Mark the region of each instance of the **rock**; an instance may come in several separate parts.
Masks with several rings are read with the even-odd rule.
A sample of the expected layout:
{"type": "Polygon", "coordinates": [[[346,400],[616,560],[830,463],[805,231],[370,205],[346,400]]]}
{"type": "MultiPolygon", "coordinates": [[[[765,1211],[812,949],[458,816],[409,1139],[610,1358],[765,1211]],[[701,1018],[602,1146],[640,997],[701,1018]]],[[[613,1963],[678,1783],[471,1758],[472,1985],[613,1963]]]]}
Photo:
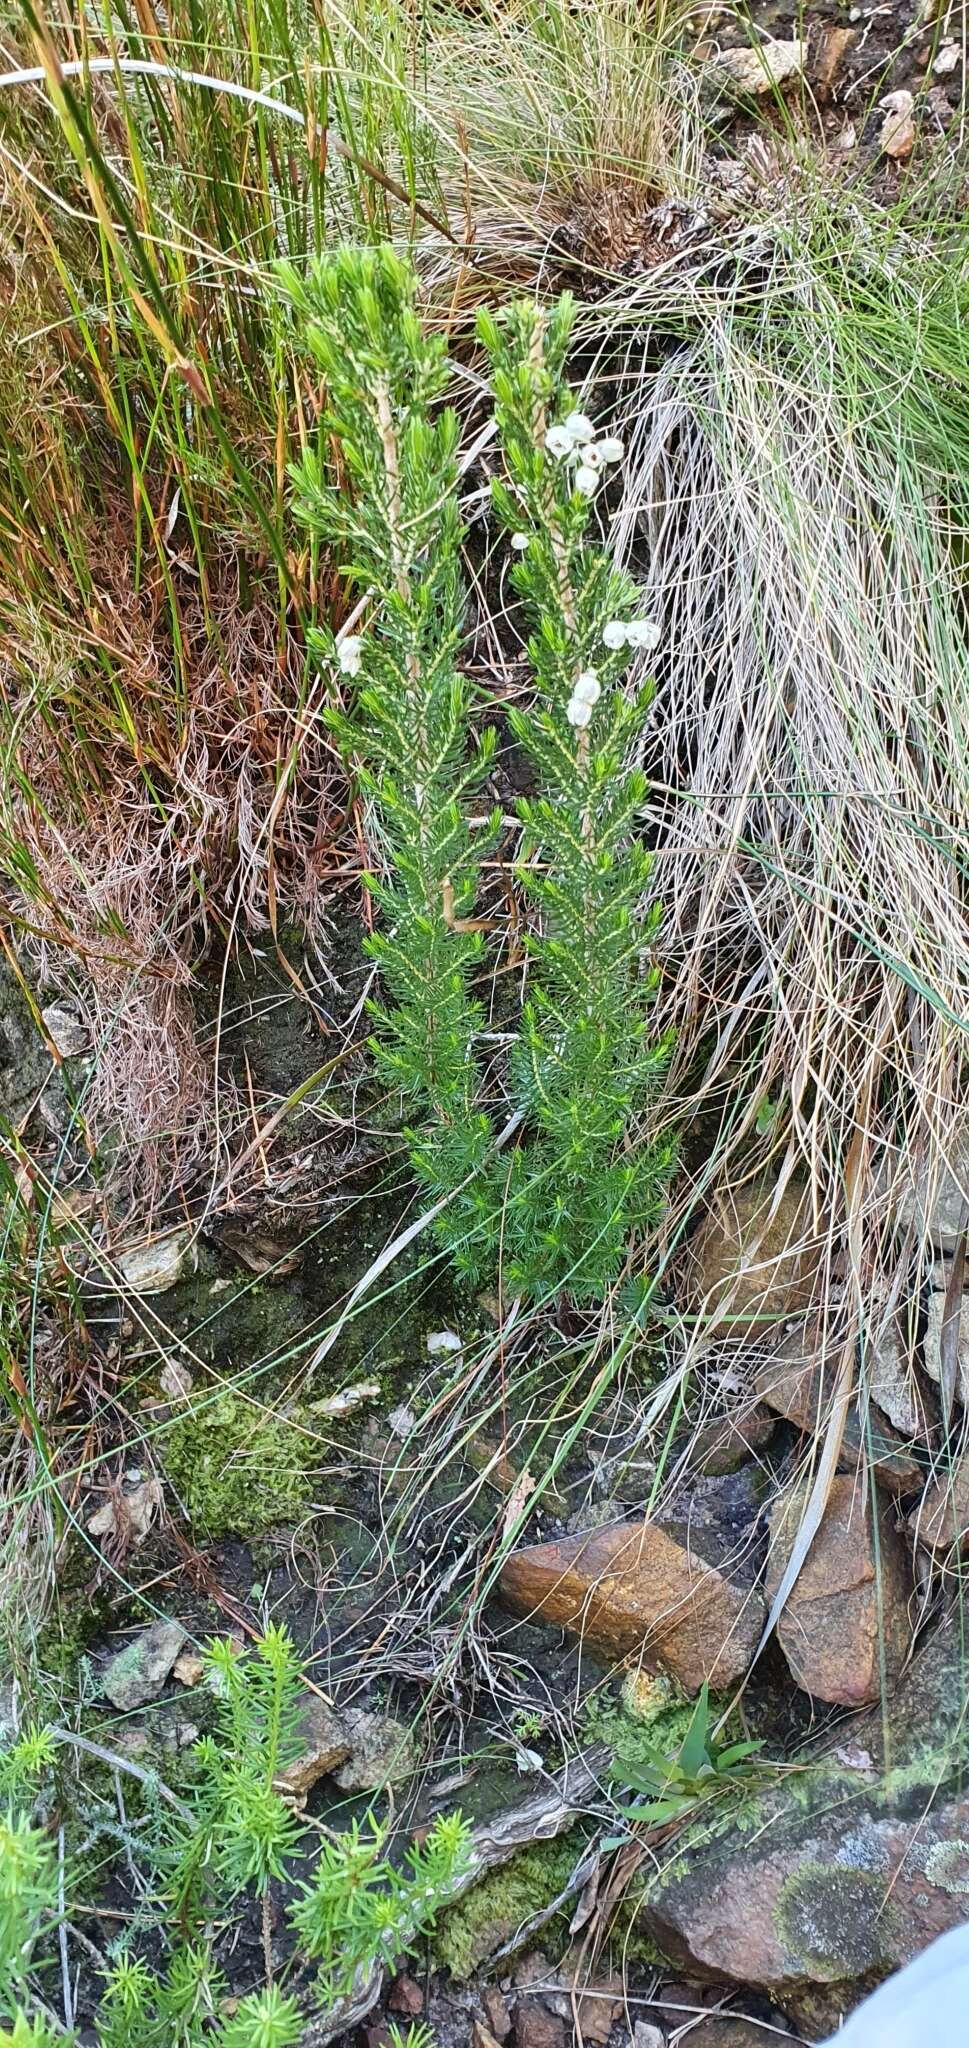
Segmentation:
{"type": "Polygon", "coordinates": [[[739,2015],[721,2013],[712,2014],[690,2030],[684,2038],[684,2048],[711,2048],[768,2048],[778,2048],[778,2035],[775,2029],[768,2030],[739,2015]]]}
{"type": "Polygon", "coordinates": [[[614,2021],[621,2017],[624,2007],[621,1983],[612,1982],[605,1986],[589,1985],[576,1998],[576,2010],[579,2026],[578,2037],[592,2048],[604,2048],[610,2037],[614,2021]]]}
{"type": "Polygon", "coordinates": [[[180,1623],[169,1620],[159,1620],[137,1636],[110,1659],[102,1675],[102,1691],[115,1707],[122,1711],[130,1711],[159,1696],[186,1638],[186,1631],[180,1623]]]}
{"type": "Polygon", "coordinates": [[[760,1186],[721,1196],[708,1212],[688,1245],[684,1289],[687,1308],[701,1318],[705,1335],[740,1336],[770,1327],[811,1301],[819,1264],[807,1189],[788,1185],[771,1215],[774,1190],[760,1186]]]}
{"type": "Polygon", "coordinates": [[[352,1744],[347,1726],[333,1708],[315,1694],[308,1697],[300,1718],[300,1737],[304,1744],[303,1752],[276,1780],[277,1787],[295,1800],[302,1801],[319,1779],[344,1764],[351,1755],[352,1744]]]}
{"type": "Polygon", "coordinates": [[[874,1758],[879,1776],[870,1784],[824,1757],[784,1783],[768,1787],[747,1810],[742,1827],[694,1835],[687,1851],[653,1881],[640,1917],[648,1937],[685,1969],[711,1981],[755,1987],[797,2020],[812,2039],[827,2034],[879,1978],[916,1956],[936,1935],[964,1921],[969,1881],[969,1796],[965,1767],[969,1743],[964,1725],[964,1655],[957,1621],[931,1638],[905,1674],[886,1718],[878,1706],[852,1724],[852,1738],[874,1758]]]}
{"type": "Polygon", "coordinates": [[[182,1365],[170,1359],[162,1367],[159,1376],[159,1388],[170,1400],[181,1400],[187,1397],[193,1386],[192,1374],[182,1365]]]}
{"type": "Polygon", "coordinates": [[[51,1041],[60,1056],[66,1058],[78,1056],[90,1050],[91,1038],[90,1029],[69,1003],[55,1002],[45,1007],[42,1012],[43,1021],[51,1041]]]}
{"type": "Polygon", "coordinates": [[[491,2032],[498,2042],[503,2042],[511,2031],[512,2021],[509,2005],[501,1991],[496,1987],[484,1987],[481,1993],[481,2003],[491,2032]]]}
{"type": "Polygon", "coordinates": [[[633,2029],[631,2048],[665,2048],[665,2037],[661,2028],[653,2023],[642,2020],[636,2020],[633,2029]]]}
{"type": "Polygon", "coordinates": [[[501,1597],[518,1612],[539,1617],[577,1632],[592,1651],[612,1661],[633,1654],[670,1672],[688,1692],[696,1692],[705,1679],[718,1688],[742,1676],[756,1648],[764,1620],[763,1600],[748,1582],[733,1579],[703,1555],[715,1547],[709,1530],[669,1528],[654,1520],[618,1525],[519,1550],[505,1562],[500,1580],[501,1597]]]}
{"type": "MultiPolygon", "coordinates": [[[[866,1490],[852,1474],[835,1477],[821,1522],[777,1626],[777,1637],[796,1683],[815,1698],[847,1705],[862,1705],[879,1697],[883,1672],[890,1685],[900,1672],[910,1644],[908,1609],[911,1579],[907,1556],[889,1504],[878,1498],[877,1556],[874,1539],[871,1485],[866,1490]]],[[[779,1497],[771,1513],[766,1589],[768,1601],[773,1600],[790,1557],[808,1493],[806,1482],[790,1494],[779,1497]]]]}
{"type": "Polygon", "coordinates": [[[541,2000],[525,1996],[517,2005],[515,2039],[518,2048],[565,2048],[566,2041],[565,2022],[561,2017],[548,2011],[541,2000]]]}
{"type": "Polygon", "coordinates": [[[152,1478],[138,1483],[124,1490],[115,1487],[101,1506],[90,1518],[86,1525],[89,1533],[99,1539],[114,1538],[117,1546],[125,1550],[130,1542],[137,1546],[147,1535],[162,1504],[163,1494],[160,1482],[152,1478]]]}
{"type": "Polygon", "coordinates": [[[967,1199],[969,1195],[969,1121],[951,1143],[946,1161],[923,1169],[916,1176],[910,1169],[896,1211],[896,1224],[904,1230],[912,1229],[920,1237],[927,1237],[937,1249],[952,1254],[967,1220],[967,1199]]]}
{"type": "Polygon", "coordinates": [[[190,1652],[182,1652],[176,1659],[172,1669],[172,1676],[185,1687],[190,1688],[198,1684],[204,1676],[205,1670],[204,1660],[190,1652]]]}
{"type": "Polygon", "coordinates": [[[879,137],[879,146],[882,152],[894,161],[905,161],[911,156],[916,138],[913,117],[914,97],[910,91],[900,89],[886,95],[879,103],[879,107],[885,114],[879,137]]]}
{"type": "Polygon", "coordinates": [[[829,98],[848,49],[857,39],[857,30],[844,26],[827,26],[823,31],[811,69],[811,78],[818,96],[823,100],[829,98]]]}
{"type": "MultiPolygon", "coordinates": [[[[760,1401],[810,1435],[823,1426],[830,1412],[838,1377],[840,1347],[835,1337],[825,1338],[816,1319],[807,1318],[787,1329],[770,1356],[764,1352],[754,1371],[754,1389],[760,1401]]],[[[839,1461],[841,1468],[852,1471],[871,1462],[885,1485],[895,1492],[912,1491],[923,1483],[925,1465],[878,1408],[870,1404],[867,1421],[863,1420],[857,1399],[853,1399],[848,1409],[839,1461]]]]}
{"type": "Polygon", "coordinates": [[[952,75],[960,67],[962,60],[962,52],[959,44],[954,42],[945,42],[940,47],[932,65],[933,73],[940,78],[952,75]]]}
{"type": "Polygon", "coordinates": [[[768,40],[759,46],[725,51],[716,61],[714,68],[725,75],[737,90],[758,96],[770,93],[803,74],[807,50],[806,42],[799,40],[768,40]]]}
{"type": "Polygon", "coordinates": [[[195,1268],[195,1234],[190,1228],[180,1227],[162,1233],[145,1244],[135,1246],[114,1255],[113,1270],[119,1275],[126,1289],[140,1295],[162,1293],[175,1286],[185,1273],[195,1268]]]}
{"type": "Polygon", "coordinates": [[[424,2008],[424,1994],[419,1984],[408,1973],[402,1973],[395,1980],[391,1987],[387,2001],[389,2009],[412,2018],[422,2013],[424,2008]]]}
{"type": "MultiPolygon", "coordinates": [[[[923,1362],[926,1373],[937,1384],[941,1384],[942,1372],[942,1335],[946,1296],[944,1291],[934,1291],[928,1295],[926,1307],[926,1325],[923,1343],[923,1362]]],[[[964,1295],[959,1311],[959,1327],[956,1342],[956,1364],[954,1394],[969,1411],[969,1295],[964,1295]]]]}
{"type": "Polygon", "coordinates": [[[918,1543],[930,1549],[966,1551],[969,1544],[969,1450],[957,1458],[950,1469],[941,1473],[929,1484],[918,1507],[909,1518],[907,1526],[918,1543]]]}
{"type": "Polygon", "coordinates": [[[761,1404],[747,1402],[727,1406],[724,1413],[716,1415],[693,1432],[687,1448],[687,1458],[692,1469],[709,1476],[722,1476],[733,1472],[769,1441],[775,1426],[774,1416],[761,1404]]]}
{"type": "Polygon", "coordinates": [[[390,1716],[361,1709],[349,1709],[341,1716],[348,1743],[347,1760],[332,1772],[337,1785],[344,1791],[367,1791],[406,1782],[416,1769],[418,1758],[414,1737],[406,1725],[390,1716]]]}

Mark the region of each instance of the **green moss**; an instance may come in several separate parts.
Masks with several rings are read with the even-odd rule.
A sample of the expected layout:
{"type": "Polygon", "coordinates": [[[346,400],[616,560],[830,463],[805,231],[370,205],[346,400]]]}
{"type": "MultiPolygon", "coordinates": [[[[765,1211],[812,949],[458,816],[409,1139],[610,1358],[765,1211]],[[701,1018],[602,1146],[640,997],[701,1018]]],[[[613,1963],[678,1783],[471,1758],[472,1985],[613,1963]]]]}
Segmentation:
{"type": "MultiPolygon", "coordinates": [[[[433,1940],[437,1962],[459,1980],[466,1980],[494,1949],[513,1940],[519,1928],[565,1889],[586,1840],[581,1830],[572,1830],[554,1841],[530,1845],[503,1867],[488,1874],[441,1917],[433,1940]]],[[[554,1930],[556,1918],[561,1920],[564,1937],[566,1915],[561,1914],[548,1924],[554,1930]]]]}
{"type": "Polygon", "coordinates": [[[666,1677],[634,1673],[627,1676],[620,1701],[596,1699],[590,1702],[585,1715],[585,1732],[590,1743],[602,1743],[610,1750],[620,1773],[624,1765],[636,1766],[654,1762],[657,1749],[670,1756],[678,1754],[693,1715],[694,1703],[686,1698],[672,1680],[666,1677]]]}
{"type": "Polygon", "coordinates": [[[795,1869],[782,1886],[774,1911],[775,1927],[788,1954],[811,1978],[835,1982],[860,1979],[882,1967],[891,1948],[891,1932],[885,1908],[885,1884],[883,1874],[853,1865],[827,1865],[811,1862],[795,1869]]]}
{"type": "Polygon", "coordinates": [[[165,1471],[188,1513],[194,1529],[212,1538],[232,1533],[246,1537],[298,1516],[311,1499],[312,1485],[305,1464],[305,1437],[282,1418],[262,1415],[252,1404],[228,1392],[177,1422],[164,1440],[165,1471]]]}

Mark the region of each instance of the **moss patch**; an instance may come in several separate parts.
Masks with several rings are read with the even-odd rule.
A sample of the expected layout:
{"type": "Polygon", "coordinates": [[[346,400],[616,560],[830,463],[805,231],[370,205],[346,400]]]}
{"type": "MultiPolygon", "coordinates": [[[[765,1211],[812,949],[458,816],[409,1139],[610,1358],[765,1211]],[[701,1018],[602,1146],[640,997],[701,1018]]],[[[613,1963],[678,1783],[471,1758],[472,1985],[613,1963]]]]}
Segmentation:
{"type": "Polygon", "coordinates": [[[213,1538],[235,1533],[245,1538],[297,1517],[312,1498],[312,1482],[305,1466],[305,1438],[283,1418],[261,1415],[253,1405],[227,1391],[175,1424],[164,1440],[164,1462],[167,1475],[187,1510],[194,1528],[213,1538]]]}
{"type": "MultiPolygon", "coordinates": [[[[434,1938],[435,1959],[457,1979],[466,1981],[494,1949],[513,1939],[521,1925],[557,1897],[567,1883],[585,1844],[581,1830],[573,1830],[558,1839],[526,1848],[507,1865],[488,1874],[441,1917],[434,1938]]],[[[564,1935],[565,1913],[548,1923],[553,1932],[558,1918],[564,1935]]]]}

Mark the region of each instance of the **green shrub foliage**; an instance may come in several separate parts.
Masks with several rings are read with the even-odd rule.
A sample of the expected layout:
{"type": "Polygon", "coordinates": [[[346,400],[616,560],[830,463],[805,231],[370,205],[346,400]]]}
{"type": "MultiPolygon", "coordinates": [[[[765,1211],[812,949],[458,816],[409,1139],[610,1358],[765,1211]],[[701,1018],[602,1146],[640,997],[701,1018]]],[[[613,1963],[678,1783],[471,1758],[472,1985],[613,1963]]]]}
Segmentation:
{"type": "Polygon", "coordinates": [[[631,1236],[655,1220],[672,1154],[643,1138],[643,1117],[668,1053],[650,1032],[658,906],[644,910],[651,862],[636,832],[646,781],[633,761],[651,694],[621,687],[634,650],[653,644],[654,626],[638,616],[638,589],[587,536],[595,491],[622,448],[577,412],[564,375],[573,306],[564,298],[548,317],[529,304],[479,324],[491,367],[504,476],[494,484],[494,507],[516,557],[511,576],[527,613],[534,694],[530,709],[512,709],[508,721],[533,770],[534,794],[519,804],[522,838],[514,873],[530,908],[528,991],[505,1074],[484,1084],[477,1054],[484,1014],[475,991],[486,962],[480,875],[498,840],[500,818],[479,815],[497,740],[490,725],[477,735],[475,691],[460,659],[466,594],[461,579],[456,416],[443,402],[451,373],[442,341],[425,332],[415,311],[413,274],[390,249],[339,250],[302,281],[286,278],[327,391],[328,452],[309,450],[295,475],[297,503],[312,533],[334,550],[357,604],[358,630],[315,638],[319,659],[354,680],[349,707],[329,714],[366,797],[385,872],[370,881],[383,921],[371,945],[390,1002],[375,1009],[378,1072],[408,1103],[412,1161],[442,1208],[439,1225],[462,1265],[476,1277],[501,1267],[512,1292],[599,1297],[620,1268],[631,1236]],[[517,1146],[506,1158],[495,1145],[511,1109],[517,1146]]]}

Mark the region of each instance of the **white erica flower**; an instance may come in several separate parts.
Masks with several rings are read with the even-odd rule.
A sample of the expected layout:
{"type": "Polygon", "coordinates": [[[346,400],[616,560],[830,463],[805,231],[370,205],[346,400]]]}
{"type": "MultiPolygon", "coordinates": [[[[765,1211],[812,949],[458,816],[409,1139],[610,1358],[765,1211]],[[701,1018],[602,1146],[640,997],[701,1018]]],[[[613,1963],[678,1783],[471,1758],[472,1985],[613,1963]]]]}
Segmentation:
{"type": "Polygon", "coordinates": [[[657,622],[645,618],[629,623],[626,629],[626,639],[630,647],[647,651],[653,651],[659,643],[661,636],[661,628],[657,622]]]}
{"type": "Polygon", "coordinates": [[[583,462],[576,470],[574,480],[575,489],[584,496],[591,498],[597,491],[600,479],[597,471],[583,462]]]}
{"type": "Polygon", "coordinates": [[[554,424],[547,429],[545,437],[545,447],[548,454],[557,459],[563,458],[571,453],[575,444],[566,424],[554,424]]]}
{"type": "Polygon", "coordinates": [[[602,632],[603,643],[611,650],[618,651],[627,645],[628,628],[625,622],[618,620],[610,620],[604,626],[602,632]]]}
{"type": "Polygon", "coordinates": [[[567,434],[572,445],[583,446],[593,441],[595,432],[592,422],[586,415],[579,411],[574,411],[567,416],[564,425],[564,430],[567,434]]]}
{"type": "Polygon", "coordinates": [[[613,436],[602,437],[593,447],[602,463],[611,464],[620,462],[624,455],[624,443],[619,437],[613,436]]]}
{"type": "Polygon", "coordinates": [[[580,674],[576,679],[573,686],[573,702],[585,703],[591,707],[595,704],[601,693],[601,686],[596,672],[590,669],[580,674]]]}
{"type": "Polygon", "coordinates": [[[510,545],[513,550],[517,552],[523,552],[527,549],[529,542],[529,534],[520,531],[512,534],[510,538],[510,545]]]}
{"type": "Polygon", "coordinates": [[[569,722],[575,729],[583,729],[589,726],[592,713],[592,706],[573,695],[567,707],[566,715],[569,722]]]}
{"type": "Polygon", "coordinates": [[[362,663],[362,654],[363,642],[361,636],[349,635],[338,642],[336,650],[338,666],[341,672],[350,676],[356,676],[360,671],[362,663]]]}

